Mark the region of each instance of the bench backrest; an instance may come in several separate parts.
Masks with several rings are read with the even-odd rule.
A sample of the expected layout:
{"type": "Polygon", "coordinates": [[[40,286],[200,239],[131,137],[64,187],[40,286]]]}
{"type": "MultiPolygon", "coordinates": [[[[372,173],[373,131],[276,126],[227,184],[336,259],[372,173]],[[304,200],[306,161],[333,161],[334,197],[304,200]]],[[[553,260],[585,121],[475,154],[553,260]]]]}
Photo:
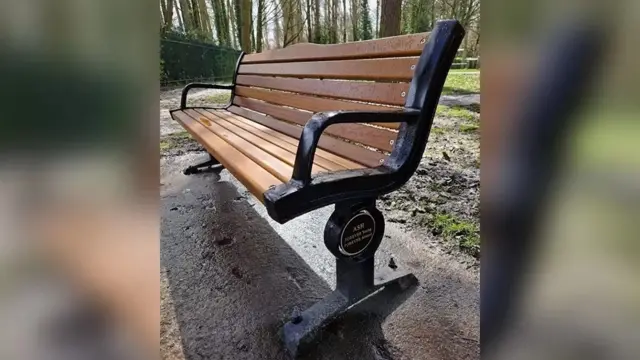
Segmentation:
{"type": "MultiPolygon", "coordinates": [[[[404,105],[414,70],[429,33],[422,33],[365,41],[332,45],[298,44],[282,49],[246,55],[242,58],[237,74],[233,106],[229,110],[292,136],[299,136],[301,129],[315,112],[341,110],[396,110],[404,105]]],[[[392,149],[397,133],[398,124],[340,124],[329,127],[320,142],[320,147],[369,167],[377,166],[392,149]]]]}

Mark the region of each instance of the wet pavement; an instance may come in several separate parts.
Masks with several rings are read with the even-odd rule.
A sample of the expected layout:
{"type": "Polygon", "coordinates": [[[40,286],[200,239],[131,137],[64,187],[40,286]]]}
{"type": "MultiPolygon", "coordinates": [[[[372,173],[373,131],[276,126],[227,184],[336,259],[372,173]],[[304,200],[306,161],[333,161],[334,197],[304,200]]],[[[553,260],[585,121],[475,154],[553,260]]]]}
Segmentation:
{"type": "MultiPolygon", "coordinates": [[[[270,219],[262,205],[225,170],[187,176],[182,175],[182,169],[207,157],[206,153],[191,152],[181,155],[161,159],[161,207],[162,321],[161,346],[164,359],[287,359],[280,338],[279,329],[294,311],[306,308],[330,292],[334,285],[335,269],[334,259],[324,246],[322,236],[325,224],[333,208],[327,207],[302,216],[282,225],[270,219]]],[[[385,236],[376,258],[377,268],[385,268],[391,257],[402,267],[412,270],[420,284],[400,294],[383,292],[370,299],[367,304],[354,308],[323,331],[317,343],[309,349],[305,359],[479,359],[479,271],[430,246],[423,233],[415,233],[395,223],[387,222],[385,236]]]]}

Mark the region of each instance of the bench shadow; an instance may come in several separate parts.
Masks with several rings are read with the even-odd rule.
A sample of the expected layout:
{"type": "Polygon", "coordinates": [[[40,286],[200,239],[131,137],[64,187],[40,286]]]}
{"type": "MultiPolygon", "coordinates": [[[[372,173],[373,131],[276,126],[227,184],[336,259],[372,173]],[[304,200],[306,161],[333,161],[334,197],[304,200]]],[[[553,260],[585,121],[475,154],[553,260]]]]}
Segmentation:
{"type": "MultiPolygon", "coordinates": [[[[234,185],[221,181],[216,171],[210,171],[189,177],[164,195],[161,204],[161,263],[168,286],[166,297],[171,299],[175,319],[162,317],[163,347],[180,348],[186,359],[288,359],[282,344],[280,329],[294,311],[305,309],[329,293],[331,289],[252,207],[234,185]],[[171,339],[172,325],[178,337],[171,339]]],[[[411,288],[401,292],[392,287],[385,289],[345,314],[321,332],[318,343],[309,347],[303,359],[380,359],[386,350],[382,327],[385,317],[413,293],[411,288]]],[[[318,238],[318,246],[322,246],[322,239],[318,238]]]]}

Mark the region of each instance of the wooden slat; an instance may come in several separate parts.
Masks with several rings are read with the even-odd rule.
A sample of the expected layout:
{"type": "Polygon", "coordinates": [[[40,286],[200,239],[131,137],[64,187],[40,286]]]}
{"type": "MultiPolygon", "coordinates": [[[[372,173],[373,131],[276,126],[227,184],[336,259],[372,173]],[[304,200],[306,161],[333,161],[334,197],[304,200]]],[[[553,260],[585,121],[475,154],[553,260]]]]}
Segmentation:
{"type": "MultiPolygon", "coordinates": [[[[379,149],[390,152],[392,148],[390,141],[396,138],[397,134],[391,131],[359,124],[337,124],[328,127],[324,132],[331,135],[336,136],[363,144],[379,149]]],[[[287,121],[295,123],[304,126],[312,116],[312,113],[284,107],[239,96],[234,96],[234,104],[243,107],[287,121]]]]}
{"type": "Polygon", "coordinates": [[[198,113],[192,110],[185,110],[186,113],[205,126],[211,131],[229,143],[245,155],[268,171],[283,182],[286,182],[290,180],[293,170],[292,166],[277,158],[267,152],[256,145],[246,140],[230,131],[210,121],[202,121],[202,116],[198,113]]]}
{"type": "MultiPolygon", "coordinates": [[[[349,110],[376,111],[384,111],[397,110],[394,108],[384,106],[345,101],[341,100],[329,99],[305,95],[281,92],[243,86],[236,86],[235,91],[237,95],[261,100],[276,104],[282,105],[314,112],[349,110]]],[[[400,126],[396,123],[374,123],[377,125],[389,128],[396,129],[400,126]]]]}
{"type": "Polygon", "coordinates": [[[335,79],[368,80],[397,81],[410,81],[419,57],[409,57],[407,58],[373,59],[355,60],[347,60],[312,62],[266,63],[268,64],[249,64],[241,65],[238,70],[238,74],[259,75],[269,75],[283,77],[293,77],[335,79]]]}
{"type": "Polygon", "coordinates": [[[403,106],[405,102],[405,97],[409,88],[409,83],[387,83],[344,81],[311,79],[282,78],[277,77],[250,75],[239,75],[236,80],[236,84],[279,90],[344,99],[383,104],[399,106],[403,106]],[[404,91],[405,95],[401,95],[404,91]]]}
{"type": "MultiPolygon", "coordinates": [[[[219,113],[223,113],[233,118],[237,123],[241,123],[247,126],[253,127],[264,133],[279,139],[290,144],[296,148],[296,153],[299,141],[299,134],[295,138],[270,128],[259,123],[248,119],[242,116],[226,111],[216,111],[219,113]]],[[[316,151],[316,157],[320,157],[339,165],[347,169],[355,169],[362,168],[363,165],[326,151],[319,147],[316,151]]],[[[294,125],[290,125],[286,124],[286,125],[296,129],[300,132],[300,129],[294,125]]],[[[264,115],[258,115],[263,117],[264,115]]]]}
{"type": "Polygon", "coordinates": [[[172,112],[172,118],[181,123],[186,130],[201,144],[235,177],[246,186],[249,191],[260,201],[264,202],[263,194],[270,186],[282,183],[282,181],[277,178],[239,151],[231,145],[185,113],[180,111],[172,112]]]}
{"type": "MultiPolygon", "coordinates": [[[[297,152],[298,140],[288,136],[227,111],[217,110],[205,110],[208,112],[221,117],[237,126],[281,147],[295,155],[297,152]]],[[[345,159],[338,162],[332,161],[336,156],[319,148],[313,161],[320,166],[331,171],[335,171],[349,169],[361,168],[362,166],[345,159]]]]}
{"type": "MultiPolygon", "coordinates": [[[[322,135],[317,146],[327,151],[346,158],[369,167],[374,167],[379,166],[386,155],[352,144],[348,143],[338,139],[322,135]]],[[[302,128],[273,118],[273,117],[260,114],[248,109],[236,106],[231,106],[228,111],[256,122],[260,124],[285,134],[295,138],[299,138],[302,132],[302,128]]]]}
{"type": "Polygon", "coordinates": [[[251,54],[247,54],[243,59],[243,63],[257,63],[287,61],[300,61],[338,59],[371,58],[388,57],[416,56],[420,54],[428,37],[429,33],[421,33],[417,34],[405,35],[372,40],[331,45],[299,44],[282,49],[267,51],[261,53],[251,54]]]}
{"type": "MultiPolygon", "coordinates": [[[[256,145],[275,156],[284,161],[292,166],[295,164],[295,156],[297,147],[273,137],[262,133],[257,129],[248,125],[238,122],[231,116],[218,111],[208,111],[200,109],[194,109],[199,113],[216,123],[224,127],[256,145]],[[262,146],[264,142],[268,146],[262,146]],[[272,150],[272,146],[277,149],[272,150]]],[[[314,160],[314,172],[325,172],[332,171],[343,170],[346,168],[317,156],[314,160]]]]}

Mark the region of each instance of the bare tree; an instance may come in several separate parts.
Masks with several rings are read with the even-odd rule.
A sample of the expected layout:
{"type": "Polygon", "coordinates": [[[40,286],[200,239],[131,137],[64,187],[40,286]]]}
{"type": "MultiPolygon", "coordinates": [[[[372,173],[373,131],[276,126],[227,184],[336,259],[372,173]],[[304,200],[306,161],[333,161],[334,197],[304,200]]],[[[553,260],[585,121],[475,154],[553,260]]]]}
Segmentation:
{"type": "Polygon", "coordinates": [[[306,10],[307,30],[307,41],[312,43],[313,39],[312,18],[311,15],[311,0],[306,0],[306,10]]]}
{"type": "Polygon", "coordinates": [[[321,41],[321,35],[320,14],[320,1],[318,0],[314,0],[314,41],[312,42],[318,43],[322,42],[321,41]]]}
{"type": "Polygon", "coordinates": [[[161,0],[160,3],[162,12],[163,22],[163,29],[166,30],[170,29],[172,26],[173,20],[173,16],[174,6],[175,8],[174,0],[161,0]]]}
{"type": "Polygon", "coordinates": [[[195,28],[193,20],[192,12],[190,0],[180,0],[180,13],[184,24],[184,28],[186,32],[191,32],[195,30],[195,28]]]}
{"type": "Polygon", "coordinates": [[[252,5],[251,0],[242,0],[240,15],[240,28],[241,48],[244,52],[249,53],[251,52],[251,15],[252,5]]]}
{"type": "Polygon", "coordinates": [[[400,34],[401,6],[403,0],[382,0],[381,5],[380,37],[386,37],[398,35],[400,34]]]}
{"type": "Polygon", "coordinates": [[[342,18],[343,20],[343,42],[346,43],[347,41],[347,25],[346,21],[347,17],[346,2],[346,0],[342,0],[343,10],[342,18]]]}
{"type": "Polygon", "coordinates": [[[213,34],[210,22],[210,17],[207,8],[205,0],[197,0],[198,10],[198,14],[200,19],[199,23],[201,24],[201,30],[206,39],[212,40],[213,34]]]}
{"type": "Polygon", "coordinates": [[[358,0],[351,0],[351,12],[350,12],[352,27],[352,40],[354,41],[358,41],[360,33],[359,28],[359,11],[358,0]]]}
{"type": "Polygon", "coordinates": [[[256,44],[255,49],[256,52],[262,52],[263,37],[264,17],[264,4],[265,0],[258,0],[258,5],[257,22],[255,25],[256,33],[255,40],[256,44]]]}

